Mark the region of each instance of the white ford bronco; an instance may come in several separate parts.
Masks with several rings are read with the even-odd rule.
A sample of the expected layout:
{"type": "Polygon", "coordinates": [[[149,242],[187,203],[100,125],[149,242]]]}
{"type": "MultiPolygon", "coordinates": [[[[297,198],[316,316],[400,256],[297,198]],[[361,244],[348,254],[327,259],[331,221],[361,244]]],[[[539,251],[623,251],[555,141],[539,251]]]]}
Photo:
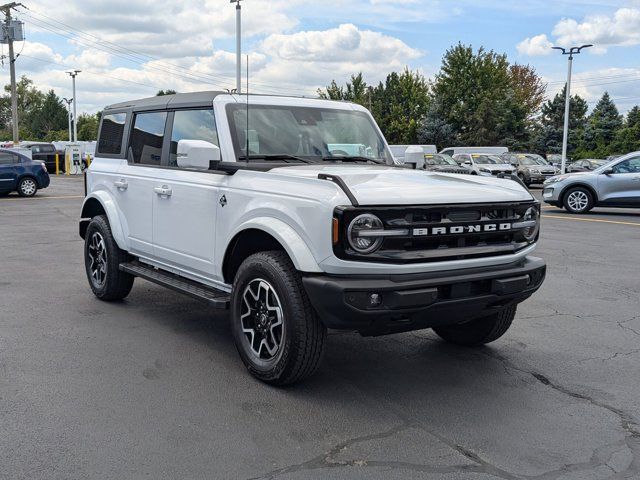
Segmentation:
{"type": "Polygon", "coordinates": [[[136,276],[205,301],[214,308],[229,309],[234,342],[245,365],[260,380],[281,386],[312,375],[320,363],[328,329],[356,330],[363,335],[381,335],[431,327],[445,341],[471,346],[485,344],[505,334],[515,316],[516,306],[539,288],[545,277],[545,262],[532,256],[539,233],[539,204],[521,184],[507,179],[412,170],[395,164],[384,137],[368,111],[356,104],[323,100],[204,92],[151,98],[109,106],[103,111],[96,155],[86,175],[86,195],[78,228],[83,239],[86,271],[92,292],[103,301],[121,300],[129,294],[136,276]]]}

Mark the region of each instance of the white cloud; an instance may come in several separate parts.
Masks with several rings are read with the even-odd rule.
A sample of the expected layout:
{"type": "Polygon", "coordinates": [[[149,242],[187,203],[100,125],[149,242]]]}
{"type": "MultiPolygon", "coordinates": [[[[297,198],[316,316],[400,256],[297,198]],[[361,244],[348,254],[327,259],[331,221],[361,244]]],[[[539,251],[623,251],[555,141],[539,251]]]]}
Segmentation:
{"type": "Polygon", "coordinates": [[[640,8],[620,8],[612,16],[602,15],[589,15],[581,22],[571,19],[564,19],[557,23],[553,30],[553,34],[561,44],[570,45],[582,43],[593,43],[602,50],[608,46],[630,46],[640,44],[640,8]]]}
{"type": "Polygon", "coordinates": [[[521,55],[536,56],[548,55],[552,52],[551,47],[553,46],[545,34],[527,38],[518,44],[516,48],[521,55]]]}

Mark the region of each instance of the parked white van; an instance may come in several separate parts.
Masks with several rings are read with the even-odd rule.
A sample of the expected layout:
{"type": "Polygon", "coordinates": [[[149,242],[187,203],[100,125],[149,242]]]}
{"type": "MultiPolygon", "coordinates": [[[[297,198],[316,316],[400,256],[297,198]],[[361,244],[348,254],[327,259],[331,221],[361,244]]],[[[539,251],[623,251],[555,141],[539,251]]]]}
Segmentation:
{"type": "Polygon", "coordinates": [[[506,153],[509,151],[507,147],[491,146],[487,146],[483,147],[448,147],[440,151],[440,153],[449,155],[453,157],[454,155],[459,154],[477,154],[500,155],[506,153]]]}

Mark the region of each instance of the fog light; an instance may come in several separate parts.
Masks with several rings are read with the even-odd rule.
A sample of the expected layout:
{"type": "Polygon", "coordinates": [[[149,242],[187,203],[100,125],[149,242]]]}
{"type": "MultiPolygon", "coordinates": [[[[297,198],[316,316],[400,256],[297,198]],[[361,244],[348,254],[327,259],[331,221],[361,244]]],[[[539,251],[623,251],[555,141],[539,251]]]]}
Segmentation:
{"type": "Polygon", "coordinates": [[[377,307],[381,305],[382,303],[382,298],[380,294],[376,293],[370,293],[369,296],[369,305],[372,307],[377,307]]]}

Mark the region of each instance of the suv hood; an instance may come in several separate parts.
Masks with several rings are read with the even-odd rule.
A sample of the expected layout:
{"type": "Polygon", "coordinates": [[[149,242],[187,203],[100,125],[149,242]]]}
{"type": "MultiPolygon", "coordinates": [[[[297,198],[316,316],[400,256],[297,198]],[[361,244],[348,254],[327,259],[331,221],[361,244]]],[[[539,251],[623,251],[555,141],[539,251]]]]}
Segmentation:
{"type": "Polygon", "coordinates": [[[500,171],[498,172],[507,171],[515,171],[516,169],[512,165],[508,164],[477,164],[478,169],[479,168],[483,168],[493,172],[494,171],[500,171]]]}
{"type": "Polygon", "coordinates": [[[529,201],[533,199],[532,195],[517,182],[512,180],[471,175],[462,175],[380,166],[350,165],[309,165],[274,168],[270,172],[288,176],[311,178],[317,178],[319,173],[339,176],[349,188],[360,205],[399,205],[509,202],[529,201]]]}

